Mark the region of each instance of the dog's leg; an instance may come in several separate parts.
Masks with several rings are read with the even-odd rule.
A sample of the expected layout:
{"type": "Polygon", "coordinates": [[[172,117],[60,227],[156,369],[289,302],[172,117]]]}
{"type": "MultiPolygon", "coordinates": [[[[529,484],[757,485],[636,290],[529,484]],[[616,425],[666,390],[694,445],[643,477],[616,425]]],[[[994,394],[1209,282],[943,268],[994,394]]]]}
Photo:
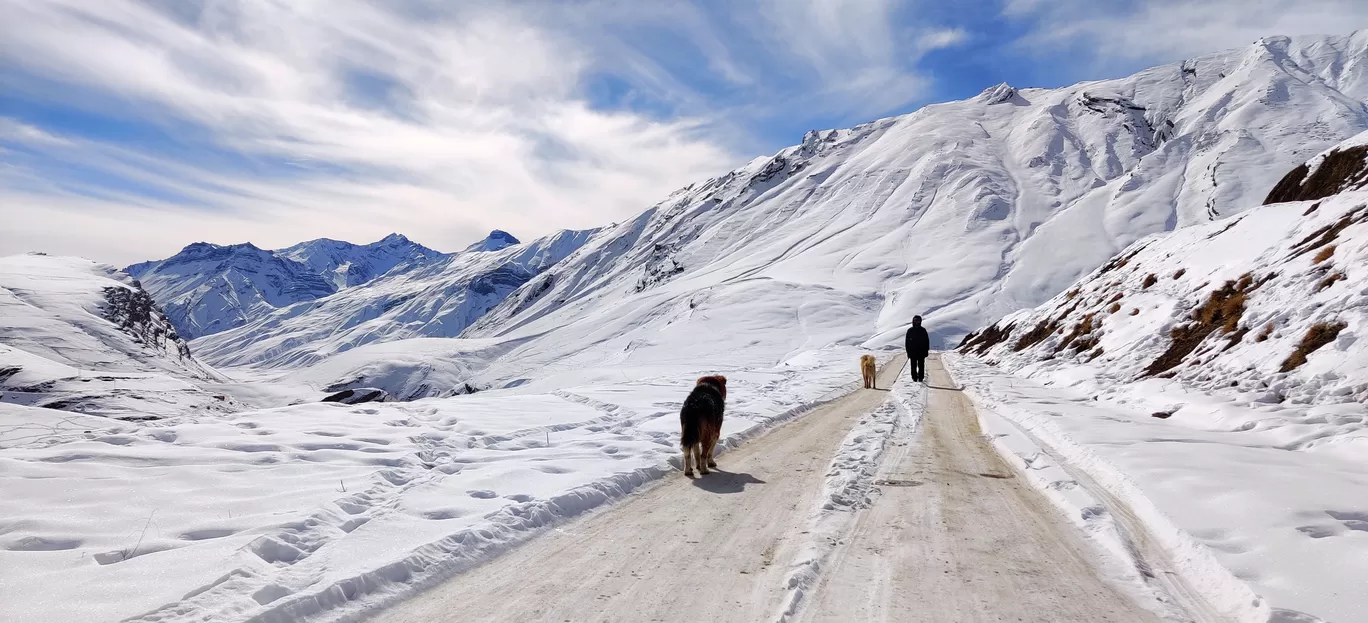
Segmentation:
{"type": "Polygon", "coordinates": [[[715,436],[708,441],[706,455],[706,465],[710,468],[716,469],[717,465],[714,459],[714,452],[718,440],[715,436]]]}
{"type": "Polygon", "coordinates": [[[683,469],[685,476],[690,478],[694,477],[692,462],[692,448],[687,446],[683,447],[683,469]]]}
{"type": "Polygon", "coordinates": [[[704,440],[697,446],[697,466],[698,464],[700,474],[705,475],[710,473],[707,457],[708,438],[705,433],[704,440]]]}

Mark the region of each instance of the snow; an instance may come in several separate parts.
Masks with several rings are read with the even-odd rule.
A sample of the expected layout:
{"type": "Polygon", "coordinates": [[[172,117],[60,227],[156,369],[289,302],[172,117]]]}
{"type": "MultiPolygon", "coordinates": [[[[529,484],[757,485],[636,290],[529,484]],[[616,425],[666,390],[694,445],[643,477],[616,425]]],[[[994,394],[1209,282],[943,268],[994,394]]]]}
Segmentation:
{"type": "Polygon", "coordinates": [[[500,230],[493,230],[485,239],[469,246],[466,250],[468,252],[488,252],[501,250],[510,246],[521,244],[519,240],[507,232],[500,230]]]}
{"type": "MultiPolygon", "coordinates": [[[[602,311],[618,304],[659,306],[725,287],[738,297],[764,280],[789,289],[792,297],[846,297],[874,310],[835,340],[890,340],[914,313],[925,316],[938,346],[949,346],[964,334],[1013,311],[1042,303],[1131,243],[1153,233],[1226,218],[1258,204],[1285,173],[1317,153],[1368,129],[1368,78],[1354,61],[1368,46],[1368,30],[1341,37],[1267,38],[1247,47],[1153,68],[1121,79],[1081,83],[1057,89],[1017,89],[1001,84],[972,99],[928,106],[915,112],[844,129],[807,132],[801,143],[724,175],[683,188],[636,217],[548,259],[566,259],[544,273],[501,279],[490,296],[461,292],[491,258],[444,260],[424,268],[285,309],[245,309],[241,327],[197,341],[197,351],[217,366],[297,367],[357,345],[416,337],[539,336],[576,323],[598,324],[602,311]]],[[[596,344],[556,342],[562,356],[596,344]]]]}
{"type": "Polygon", "coordinates": [[[1190,228],[1140,242],[1117,257],[1126,261],[1110,270],[1103,266],[1068,292],[1035,309],[1014,313],[996,323],[997,328],[1014,327],[1006,339],[976,352],[1013,370],[1025,368],[1094,378],[1101,387],[1169,376],[1190,387],[1229,396],[1262,415],[1247,424],[1263,430],[1288,427],[1283,444],[1292,450],[1316,447],[1359,455],[1368,438],[1363,423],[1332,424],[1346,415],[1366,413],[1362,406],[1368,399],[1368,380],[1354,372],[1368,369],[1368,342],[1359,338],[1368,327],[1368,192],[1349,192],[1316,202],[1263,205],[1229,221],[1190,228]],[[1250,275],[1237,323],[1218,328],[1168,370],[1150,370],[1173,343],[1170,330],[1193,325],[1194,313],[1230,281],[1237,288],[1246,274],[1250,275]],[[1284,366],[1313,326],[1342,324],[1336,338],[1308,355],[1305,363],[1286,371],[1284,366]],[[1033,328],[1057,320],[1058,331],[1038,343],[1019,350],[1020,340],[1033,328]],[[1074,343],[1061,348],[1066,335],[1091,317],[1091,329],[1079,341],[1090,346],[1080,351],[1074,343]],[[1317,435],[1300,427],[1320,425],[1317,435]]]}
{"type": "Polygon", "coordinates": [[[296,368],[315,363],[328,356],[367,344],[419,337],[455,337],[505,297],[592,238],[595,230],[566,231],[522,245],[509,246],[497,251],[459,253],[439,258],[403,271],[394,271],[361,287],[346,289],[326,297],[297,303],[258,315],[238,327],[194,340],[191,346],[207,361],[223,367],[248,365],[296,368]]]}
{"type": "MultiPolygon", "coordinates": [[[[1351,62],[1368,48],[1368,34],[1273,40],[1124,77],[1050,90],[995,87],[980,96],[846,129],[808,132],[800,144],[684,189],[622,224],[499,248],[363,268],[344,243],[314,241],[280,252],[192,244],[178,260],[131,268],[178,321],[196,327],[191,350],[235,379],[164,349],[148,351],[95,312],[104,287],[134,288],[112,268],[67,258],[5,258],[0,368],[21,367],[0,384],[0,620],[285,621],[358,617],[676,471],[679,404],[697,375],[720,372],[730,377],[725,449],[857,386],[857,355],[900,342],[911,316],[919,313],[942,346],[1008,313],[1020,331],[1079,302],[1078,313],[1101,313],[1119,288],[1125,312],[1101,316],[1095,348],[1057,352],[1059,333],[1017,353],[1008,342],[983,352],[1023,381],[965,359],[956,371],[990,412],[987,428],[1047,486],[1085,475],[1098,487],[1055,497],[1103,547],[1125,546],[1122,522],[1081,515],[1112,495],[1130,505],[1202,596],[1234,617],[1355,619],[1363,561],[1364,348],[1365,252],[1362,222],[1342,227],[1329,260],[1288,246],[1351,215],[1368,197],[1347,194],[1310,205],[1256,206],[1293,166],[1368,128],[1368,78],[1351,62]],[[1241,341],[1217,333],[1165,378],[1136,379],[1212,289],[1247,272],[1267,280],[1249,295],[1241,341]],[[1290,372],[1274,372],[1316,321],[1344,320],[1342,333],[1290,372]],[[409,402],[318,403],[331,390],[376,388],[409,402]],[[1104,274],[1097,267],[1138,240],[1140,255],[1104,274]],[[1061,291],[1092,272],[1072,299],[1061,291]],[[53,405],[49,390],[79,399],[53,405]]],[[[920,400],[905,387],[846,439],[827,476],[829,508],[813,509],[813,535],[838,533],[868,489],[869,468],[891,433],[909,427],[920,400]]],[[[794,604],[822,564],[822,544],[813,538],[805,568],[794,568],[794,604]]]]}
{"type": "MultiPolygon", "coordinates": [[[[1167,384],[1164,394],[1155,386],[1127,388],[1109,397],[1086,385],[1072,387],[1048,374],[1026,379],[969,358],[947,356],[956,377],[979,406],[1001,418],[990,430],[1029,439],[1027,444],[1004,449],[1030,472],[1042,471],[1030,480],[1047,491],[1067,490],[1083,499],[1057,501],[1094,532],[1113,530],[1107,513],[1084,516],[1083,509],[1103,507],[1087,497],[1109,495],[1130,506],[1173,558],[1174,568],[1154,571],[1182,574],[1222,614],[1239,621],[1350,621],[1362,618],[1362,579],[1368,571],[1367,505],[1368,475],[1361,453],[1357,458],[1327,453],[1288,451],[1277,434],[1241,426],[1189,419],[1177,414],[1167,419],[1152,418],[1152,401],[1200,398],[1167,384]],[[1074,475],[1081,473],[1098,489],[1088,491],[1074,475]],[[1030,450],[1031,443],[1048,452],[1030,450]]],[[[1233,414],[1245,412],[1239,405],[1217,403],[1233,414]]]]}
{"type": "Polygon", "coordinates": [[[79,258],[23,255],[0,258],[0,403],[42,406],[114,417],[157,418],[193,411],[220,412],[233,408],[229,401],[217,399],[203,387],[224,378],[191,355],[163,315],[153,312],[146,318],[128,318],[129,311],[137,312],[134,301],[139,292],[128,277],[111,266],[79,258]],[[114,322],[111,317],[124,318],[127,322],[114,322]]]}
{"type": "Polygon", "coordinates": [[[129,266],[125,270],[143,284],[161,304],[181,334],[190,339],[231,329],[270,311],[296,303],[318,299],[343,289],[364,284],[392,271],[404,272],[447,256],[392,233],[380,241],[365,245],[327,239],[317,239],[274,251],[261,250],[250,243],[223,246],[200,242],[189,245],[173,257],[129,266]]]}
{"type": "Polygon", "coordinates": [[[839,544],[845,542],[854,528],[858,511],[869,506],[880,493],[874,479],[887,444],[897,438],[908,438],[915,432],[925,406],[925,386],[911,382],[910,376],[900,374],[885,403],[858,421],[842,442],[829,467],[818,506],[811,511],[807,530],[793,567],[786,576],[785,597],[777,621],[795,620],[807,602],[808,595],[814,591],[829,560],[839,544]]]}
{"type": "Polygon", "coordinates": [[[1322,199],[1258,206],[1228,220],[1143,239],[1041,307],[1013,313],[968,338],[959,350],[977,357],[951,359],[961,381],[989,415],[984,418],[1000,449],[1100,542],[1124,559],[1137,541],[1113,514],[1121,506],[1156,539],[1178,574],[1225,618],[1244,621],[1343,621],[1363,618],[1362,579],[1368,571],[1368,431],[1368,348],[1360,338],[1368,320],[1368,194],[1352,190],[1322,199]],[[1308,346],[1308,337],[1321,333],[1325,338],[1308,346]]]}
{"type": "Polygon", "coordinates": [[[536,394],[494,390],[450,398],[356,405],[313,403],[215,416],[134,423],[75,415],[55,421],[50,410],[0,404],[0,488],[8,502],[0,508],[0,525],[10,526],[0,541],[0,618],[7,620],[293,620],[324,611],[329,619],[364,611],[457,572],[565,520],[627,494],[653,480],[678,473],[678,409],[695,375],[721,371],[729,377],[729,403],[722,448],[731,447],[856,386],[858,349],[832,348],[804,353],[774,369],[705,369],[577,386],[536,394]]]}

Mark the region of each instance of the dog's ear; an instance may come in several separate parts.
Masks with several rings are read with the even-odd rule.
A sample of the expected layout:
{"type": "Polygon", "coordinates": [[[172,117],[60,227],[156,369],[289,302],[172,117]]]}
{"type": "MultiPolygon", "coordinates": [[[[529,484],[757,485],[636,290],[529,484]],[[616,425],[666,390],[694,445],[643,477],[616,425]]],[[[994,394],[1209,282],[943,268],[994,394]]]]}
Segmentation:
{"type": "Polygon", "coordinates": [[[724,386],[726,385],[727,381],[726,377],[721,375],[717,375],[715,378],[724,386]]]}

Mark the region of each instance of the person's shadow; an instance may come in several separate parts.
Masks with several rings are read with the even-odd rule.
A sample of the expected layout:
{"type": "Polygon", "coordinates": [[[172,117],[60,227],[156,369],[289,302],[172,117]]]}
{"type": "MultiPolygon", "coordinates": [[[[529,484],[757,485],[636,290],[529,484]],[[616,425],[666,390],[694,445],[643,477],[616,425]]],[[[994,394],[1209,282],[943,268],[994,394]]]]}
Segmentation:
{"type": "Polygon", "coordinates": [[[733,473],[714,469],[709,475],[701,475],[693,479],[693,485],[711,493],[722,494],[730,494],[743,492],[747,484],[766,484],[766,482],[746,473],[733,473]]]}

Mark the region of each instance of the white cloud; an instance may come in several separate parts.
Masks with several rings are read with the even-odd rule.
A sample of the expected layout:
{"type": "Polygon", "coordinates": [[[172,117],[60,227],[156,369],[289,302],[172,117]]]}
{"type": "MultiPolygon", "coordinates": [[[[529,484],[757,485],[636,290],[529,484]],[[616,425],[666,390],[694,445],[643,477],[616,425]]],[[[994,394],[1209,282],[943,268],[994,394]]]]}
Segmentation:
{"type": "Polygon", "coordinates": [[[956,28],[952,29],[938,29],[924,33],[917,38],[917,49],[923,53],[935,50],[949,48],[960,45],[966,41],[967,35],[963,29],[956,28]]]}
{"type": "Polygon", "coordinates": [[[119,263],[168,255],[190,241],[238,242],[276,247],[319,236],[367,241],[396,230],[439,248],[454,250],[496,226],[529,238],[558,228],[597,226],[641,211],[676,188],[743,162],[764,146],[744,126],[779,114],[848,115],[863,121],[925,96],[927,80],[913,68],[921,53],[962,42],[964,33],[900,20],[901,3],[890,0],[775,0],[708,10],[687,2],[641,3],[599,0],[568,4],[233,0],[0,0],[0,22],[6,23],[0,62],[18,74],[11,86],[39,100],[162,127],[176,149],[134,138],[98,139],[75,127],[0,119],[0,140],[7,144],[0,200],[22,213],[0,238],[0,254],[31,249],[87,255],[119,263]],[[627,99],[644,98],[667,107],[596,106],[587,87],[603,75],[627,82],[627,99]]]}
{"type": "Polygon", "coordinates": [[[39,186],[10,169],[4,185],[29,189],[4,200],[22,213],[0,244],[1,252],[21,251],[40,243],[51,252],[84,253],[100,248],[101,259],[122,262],[170,253],[192,240],[232,242],[248,239],[268,247],[324,235],[365,241],[399,230],[438,247],[456,248],[496,226],[526,235],[546,234],[555,226],[588,227],[643,209],[673,188],[723,170],[740,159],[702,134],[699,120],[652,121],[627,112],[593,111],[576,93],[587,64],[586,51],[554,34],[494,12],[469,11],[430,24],[384,5],[353,3],[207,3],[191,15],[172,16],[140,3],[115,0],[101,3],[4,1],[0,6],[9,40],[0,50],[5,64],[72,86],[65,105],[115,109],[142,121],[183,120],[207,130],[205,150],[316,167],[315,172],[272,164],[268,175],[177,159],[136,144],[111,144],[9,120],[0,125],[0,139],[20,145],[34,157],[12,159],[11,167],[30,167],[29,176],[42,173],[42,158],[107,173],[152,193],[89,188],[80,176],[39,186]],[[189,206],[176,207],[147,196],[181,196],[189,206]]]}

